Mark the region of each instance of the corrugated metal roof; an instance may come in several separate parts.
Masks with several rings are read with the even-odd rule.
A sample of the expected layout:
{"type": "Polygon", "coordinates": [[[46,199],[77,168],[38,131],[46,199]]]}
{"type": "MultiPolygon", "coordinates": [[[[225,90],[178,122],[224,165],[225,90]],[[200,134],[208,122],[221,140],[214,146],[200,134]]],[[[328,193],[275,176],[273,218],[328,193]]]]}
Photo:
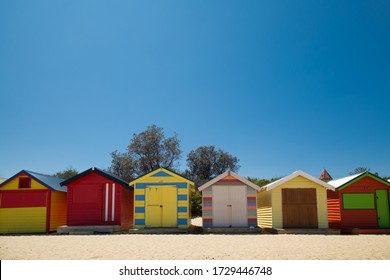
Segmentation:
{"type": "Polygon", "coordinates": [[[365,172],[361,173],[360,173],[345,177],[335,180],[330,181],[327,183],[337,188],[338,188],[352,180],[358,177],[364,173],[365,172]]]}
{"type": "Polygon", "coordinates": [[[39,181],[48,187],[54,190],[66,192],[66,187],[62,187],[60,184],[64,179],[48,175],[38,173],[30,171],[24,170],[23,171],[28,174],[32,177],[38,181],[39,181]]]}

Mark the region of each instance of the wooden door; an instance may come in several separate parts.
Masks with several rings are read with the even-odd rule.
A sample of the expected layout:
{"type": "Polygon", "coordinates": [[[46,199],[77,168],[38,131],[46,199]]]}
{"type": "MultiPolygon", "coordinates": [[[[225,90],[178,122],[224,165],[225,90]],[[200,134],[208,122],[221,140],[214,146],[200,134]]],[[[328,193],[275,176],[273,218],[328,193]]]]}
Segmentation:
{"type": "Polygon", "coordinates": [[[248,188],[245,185],[241,186],[231,186],[229,189],[229,194],[232,214],[231,226],[234,227],[248,227],[247,201],[247,193],[246,188],[248,188]]]}
{"type": "Polygon", "coordinates": [[[146,197],[145,196],[146,201],[145,218],[145,226],[148,227],[162,227],[162,193],[159,189],[158,187],[146,187],[145,191],[146,197]]]}
{"type": "Polygon", "coordinates": [[[177,227],[177,191],[176,187],[167,186],[163,186],[165,187],[161,188],[162,194],[161,199],[162,203],[162,226],[165,227],[177,227]]]}
{"type": "Polygon", "coordinates": [[[176,187],[172,186],[154,186],[146,188],[146,210],[145,227],[177,227],[177,192],[176,187]]]}
{"type": "Polygon", "coordinates": [[[230,189],[226,186],[214,186],[212,187],[213,195],[213,204],[212,208],[213,216],[213,227],[227,227],[231,226],[231,206],[229,200],[229,193],[228,189],[230,189]]]}
{"type": "Polygon", "coordinates": [[[379,228],[390,228],[390,216],[389,203],[389,199],[388,190],[376,190],[376,198],[377,210],[378,224],[379,228]]]}
{"type": "Polygon", "coordinates": [[[283,224],[283,228],[318,228],[317,204],[316,193],[316,189],[312,188],[306,189],[300,189],[282,189],[282,202],[283,224]]]}
{"type": "Polygon", "coordinates": [[[246,186],[213,186],[213,227],[248,227],[247,208],[247,203],[246,186]]]}

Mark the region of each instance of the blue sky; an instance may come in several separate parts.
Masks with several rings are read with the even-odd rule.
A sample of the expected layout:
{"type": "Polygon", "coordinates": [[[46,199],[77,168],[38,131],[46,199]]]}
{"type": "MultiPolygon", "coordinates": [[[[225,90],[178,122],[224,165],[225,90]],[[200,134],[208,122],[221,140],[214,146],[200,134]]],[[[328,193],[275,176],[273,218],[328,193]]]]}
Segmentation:
{"type": "Polygon", "coordinates": [[[110,165],[110,151],[125,151],[133,133],[139,133],[152,123],[162,127],[167,136],[178,134],[183,152],[181,169],[185,169],[185,156],[191,150],[203,145],[214,145],[238,157],[241,167],[239,175],[264,178],[283,176],[300,169],[318,177],[324,166],[334,178],[345,176],[357,166],[366,166],[383,176],[390,176],[390,5],[388,1],[176,1],[0,1],[0,177],[10,177],[22,169],[51,174],[71,166],[81,171],[93,166],[105,168],[110,165]]]}

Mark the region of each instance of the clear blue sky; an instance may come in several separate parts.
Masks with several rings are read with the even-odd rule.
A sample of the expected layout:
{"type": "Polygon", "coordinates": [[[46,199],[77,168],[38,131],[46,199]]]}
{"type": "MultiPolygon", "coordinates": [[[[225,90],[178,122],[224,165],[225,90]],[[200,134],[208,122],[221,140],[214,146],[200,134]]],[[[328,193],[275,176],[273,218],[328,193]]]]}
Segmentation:
{"type": "Polygon", "coordinates": [[[110,165],[110,151],[125,151],[133,133],[139,133],[152,123],[162,127],[168,137],[178,132],[183,152],[181,169],[185,169],[185,156],[191,150],[203,145],[215,145],[240,158],[240,175],[264,178],[287,175],[299,168],[317,177],[324,166],[336,178],[345,176],[357,166],[366,166],[383,176],[390,174],[390,1],[214,1],[208,0],[188,1],[18,1],[0,1],[0,177],[9,177],[23,169],[50,174],[71,166],[81,171],[94,166],[105,168],[110,165]]]}

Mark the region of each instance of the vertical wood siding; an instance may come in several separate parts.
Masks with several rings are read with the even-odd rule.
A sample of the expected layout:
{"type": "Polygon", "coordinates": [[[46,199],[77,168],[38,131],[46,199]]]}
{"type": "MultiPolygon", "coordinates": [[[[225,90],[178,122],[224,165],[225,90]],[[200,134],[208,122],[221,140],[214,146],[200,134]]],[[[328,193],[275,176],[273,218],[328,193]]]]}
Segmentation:
{"type": "Polygon", "coordinates": [[[272,195],[271,191],[259,191],[257,195],[257,213],[258,225],[262,228],[271,228],[273,227],[272,220],[272,195]]]}
{"type": "Polygon", "coordinates": [[[298,176],[271,190],[272,194],[273,220],[273,228],[283,228],[283,222],[282,199],[282,188],[316,188],[317,207],[318,223],[318,228],[328,228],[327,198],[326,191],[324,187],[301,176],[298,176]]]}

